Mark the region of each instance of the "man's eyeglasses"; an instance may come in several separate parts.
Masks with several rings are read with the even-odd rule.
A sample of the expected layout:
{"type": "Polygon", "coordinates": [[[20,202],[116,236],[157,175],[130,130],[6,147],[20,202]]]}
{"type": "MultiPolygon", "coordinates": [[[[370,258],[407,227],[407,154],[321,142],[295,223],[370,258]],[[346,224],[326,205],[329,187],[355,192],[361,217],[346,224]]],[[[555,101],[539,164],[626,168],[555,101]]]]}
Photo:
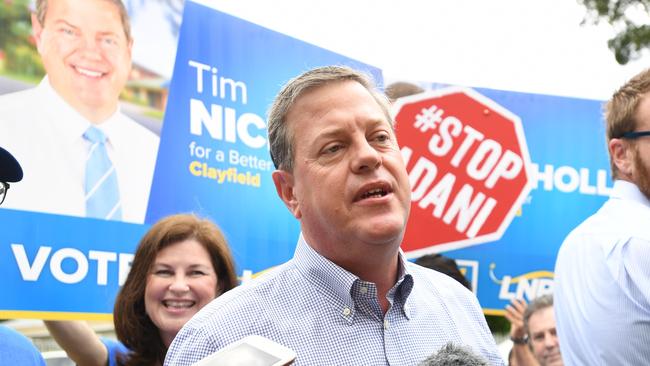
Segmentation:
{"type": "Polygon", "coordinates": [[[4,182],[0,182],[0,205],[3,203],[6,196],[7,190],[8,190],[10,186],[9,183],[4,182]]]}
{"type": "Polygon", "coordinates": [[[632,132],[627,132],[621,135],[621,138],[631,139],[635,139],[646,136],[650,136],[650,131],[634,131],[632,132]]]}

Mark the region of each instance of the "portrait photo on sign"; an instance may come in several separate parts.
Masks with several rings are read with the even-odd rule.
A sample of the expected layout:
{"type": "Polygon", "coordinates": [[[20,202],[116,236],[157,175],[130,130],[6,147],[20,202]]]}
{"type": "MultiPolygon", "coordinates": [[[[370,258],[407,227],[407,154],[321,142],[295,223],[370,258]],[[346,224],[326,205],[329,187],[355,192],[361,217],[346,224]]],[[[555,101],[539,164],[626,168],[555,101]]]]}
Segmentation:
{"type": "Polygon", "coordinates": [[[0,11],[10,26],[0,41],[0,119],[0,145],[11,151],[24,169],[24,178],[2,205],[8,209],[137,223],[144,223],[158,150],[159,140],[171,77],[183,2],[148,2],[112,0],[20,0],[0,3],[0,11]]]}

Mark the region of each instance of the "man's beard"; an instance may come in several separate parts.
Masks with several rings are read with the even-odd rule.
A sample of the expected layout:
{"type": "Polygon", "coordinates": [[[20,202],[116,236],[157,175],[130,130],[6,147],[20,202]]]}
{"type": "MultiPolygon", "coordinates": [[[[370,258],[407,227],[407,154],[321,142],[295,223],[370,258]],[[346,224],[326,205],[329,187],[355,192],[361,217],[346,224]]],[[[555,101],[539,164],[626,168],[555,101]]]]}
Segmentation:
{"type": "Polygon", "coordinates": [[[650,201],[650,171],[644,163],[641,158],[641,154],[639,152],[638,147],[635,147],[634,152],[634,169],[636,174],[635,179],[635,183],[639,189],[645,196],[650,201]]]}

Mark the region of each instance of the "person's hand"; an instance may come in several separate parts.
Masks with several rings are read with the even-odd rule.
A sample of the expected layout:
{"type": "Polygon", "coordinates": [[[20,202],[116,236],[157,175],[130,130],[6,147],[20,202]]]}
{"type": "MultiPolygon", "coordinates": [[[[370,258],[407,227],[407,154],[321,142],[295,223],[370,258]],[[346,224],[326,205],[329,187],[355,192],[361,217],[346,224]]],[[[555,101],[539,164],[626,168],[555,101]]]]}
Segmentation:
{"type": "Polygon", "coordinates": [[[527,307],[527,303],[522,299],[513,299],[510,304],[505,307],[505,316],[511,324],[510,333],[510,337],[514,339],[520,339],[525,337],[525,333],[523,321],[523,316],[525,311],[527,307]]]}

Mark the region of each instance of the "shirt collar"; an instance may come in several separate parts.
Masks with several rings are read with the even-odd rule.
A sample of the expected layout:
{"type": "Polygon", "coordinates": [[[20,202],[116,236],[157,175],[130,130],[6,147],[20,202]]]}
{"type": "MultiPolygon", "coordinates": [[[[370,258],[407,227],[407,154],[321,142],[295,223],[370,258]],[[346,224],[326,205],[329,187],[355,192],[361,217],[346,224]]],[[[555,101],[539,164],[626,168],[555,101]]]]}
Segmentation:
{"type": "Polygon", "coordinates": [[[414,284],[413,276],[408,269],[407,261],[400,247],[398,255],[399,264],[398,273],[398,280],[396,284],[389,293],[390,297],[392,291],[396,291],[393,295],[394,306],[395,305],[401,306],[405,316],[410,319],[414,308],[408,304],[414,284]]]}
{"type": "MultiPolygon", "coordinates": [[[[43,109],[46,116],[50,116],[57,121],[53,126],[61,134],[61,138],[70,143],[77,141],[92,124],[84,117],[66,102],[52,87],[46,75],[35,89],[43,103],[43,109]]],[[[107,137],[109,144],[119,144],[119,130],[120,126],[119,119],[121,115],[119,105],[116,112],[100,124],[96,125],[107,137]]]]}
{"type": "Polygon", "coordinates": [[[610,198],[626,200],[630,200],[641,204],[649,208],[650,208],[650,200],[641,192],[636,184],[623,180],[615,180],[614,183],[613,189],[610,195],[610,198]]]}
{"type": "MultiPolygon", "coordinates": [[[[318,289],[334,306],[341,307],[344,311],[347,306],[350,312],[354,310],[354,301],[351,295],[354,287],[358,292],[359,283],[363,282],[360,278],[319,254],[307,243],[301,232],[294,256],[295,264],[298,269],[308,281],[318,289]]],[[[413,277],[408,271],[405,258],[400,248],[398,255],[398,279],[394,287],[389,291],[388,296],[393,299],[393,306],[399,306],[403,308],[406,316],[409,316],[408,307],[406,303],[413,287],[413,277]]]]}
{"type": "Polygon", "coordinates": [[[350,291],[354,283],[359,277],[347,271],[321,255],[312,248],[305,240],[301,232],[299,238],[294,257],[297,267],[309,282],[325,294],[328,299],[351,306],[352,302],[350,291]]]}

